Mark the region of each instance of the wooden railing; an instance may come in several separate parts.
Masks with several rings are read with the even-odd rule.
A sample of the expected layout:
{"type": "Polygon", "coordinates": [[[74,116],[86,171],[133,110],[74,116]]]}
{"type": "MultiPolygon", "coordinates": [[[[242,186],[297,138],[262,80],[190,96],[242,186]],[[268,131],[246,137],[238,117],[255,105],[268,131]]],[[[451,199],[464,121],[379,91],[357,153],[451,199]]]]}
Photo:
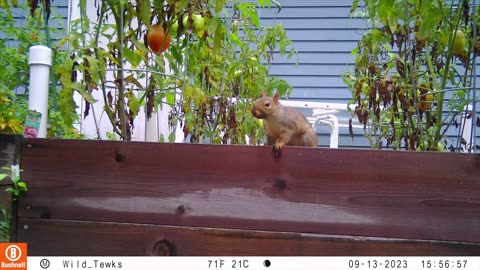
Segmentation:
{"type": "Polygon", "coordinates": [[[480,156],[472,154],[286,147],[278,159],[273,158],[270,147],[119,142],[45,139],[24,139],[21,160],[22,178],[30,189],[19,200],[15,241],[28,243],[29,255],[211,255],[480,255],[480,156]]]}

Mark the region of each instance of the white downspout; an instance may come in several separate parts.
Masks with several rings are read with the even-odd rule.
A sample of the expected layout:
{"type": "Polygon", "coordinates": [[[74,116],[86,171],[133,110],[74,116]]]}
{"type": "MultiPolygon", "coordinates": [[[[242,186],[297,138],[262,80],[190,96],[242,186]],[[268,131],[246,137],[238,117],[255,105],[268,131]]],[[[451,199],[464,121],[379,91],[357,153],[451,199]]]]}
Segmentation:
{"type": "Polygon", "coordinates": [[[30,77],[29,84],[29,110],[41,113],[40,126],[37,135],[38,138],[46,138],[47,132],[48,106],[49,81],[50,69],[52,62],[52,52],[50,48],[42,45],[37,45],[30,47],[29,52],[30,77]]]}

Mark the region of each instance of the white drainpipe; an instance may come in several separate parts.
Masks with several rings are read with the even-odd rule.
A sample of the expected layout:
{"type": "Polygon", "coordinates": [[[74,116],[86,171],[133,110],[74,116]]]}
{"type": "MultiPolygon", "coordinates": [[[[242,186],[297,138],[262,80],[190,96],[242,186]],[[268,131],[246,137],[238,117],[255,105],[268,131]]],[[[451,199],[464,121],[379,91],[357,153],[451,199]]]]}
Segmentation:
{"type": "Polygon", "coordinates": [[[48,106],[49,79],[50,69],[52,62],[52,52],[50,48],[42,45],[38,45],[30,47],[29,52],[30,77],[29,88],[29,110],[40,112],[41,116],[40,126],[37,135],[38,138],[46,138],[47,132],[48,106]]]}

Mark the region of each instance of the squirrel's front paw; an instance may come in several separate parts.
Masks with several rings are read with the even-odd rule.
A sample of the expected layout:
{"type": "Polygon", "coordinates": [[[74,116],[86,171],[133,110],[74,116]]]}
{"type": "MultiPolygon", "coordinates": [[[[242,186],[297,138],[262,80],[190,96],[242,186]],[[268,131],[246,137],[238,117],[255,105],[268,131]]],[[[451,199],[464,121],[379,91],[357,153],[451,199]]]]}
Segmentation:
{"type": "Polygon", "coordinates": [[[272,149],[272,153],[275,158],[278,158],[281,152],[282,146],[284,145],[279,144],[275,144],[272,149]]]}

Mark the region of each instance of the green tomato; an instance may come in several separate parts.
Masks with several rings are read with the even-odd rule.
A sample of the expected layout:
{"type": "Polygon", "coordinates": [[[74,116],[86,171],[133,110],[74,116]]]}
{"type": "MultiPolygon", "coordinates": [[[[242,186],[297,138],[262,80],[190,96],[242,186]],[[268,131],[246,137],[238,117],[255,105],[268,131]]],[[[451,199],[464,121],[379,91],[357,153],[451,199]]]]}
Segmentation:
{"type": "Polygon", "coordinates": [[[240,70],[236,70],[234,73],[234,78],[236,79],[240,79],[242,75],[242,71],[240,70]]]}
{"type": "Polygon", "coordinates": [[[428,141],[424,139],[422,142],[420,142],[417,148],[417,149],[419,148],[424,151],[427,151],[429,149],[429,145],[428,141]]]}
{"type": "Polygon", "coordinates": [[[264,123],[262,119],[257,119],[258,126],[259,125],[262,129],[264,127],[264,123]]]}
{"type": "Polygon", "coordinates": [[[178,27],[178,20],[174,20],[176,21],[171,25],[170,31],[173,33],[177,33],[178,27]]]}
{"type": "Polygon", "coordinates": [[[446,151],[445,150],[445,149],[444,145],[440,142],[438,142],[437,145],[437,151],[442,152],[446,151]]]}
{"type": "Polygon", "coordinates": [[[235,34],[238,30],[238,20],[233,20],[232,25],[232,30],[235,34]]]}
{"type": "Polygon", "coordinates": [[[199,30],[201,31],[197,31],[195,32],[198,38],[202,38],[204,35],[205,31],[203,30],[199,30]]]}
{"type": "Polygon", "coordinates": [[[194,14],[193,16],[193,20],[194,28],[197,32],[198,33],[204,32],[205,26],[205,20],[202,15],[198,14],[194,14]]]}
{"type": "Polygon", "coordinates": [[[453,44],[452,51],[454,55],[462,55],[466,46],[466,40],[465,35],[462,30],[457,30],[456,33],[455,40],[454,38],[453,44]]]}

